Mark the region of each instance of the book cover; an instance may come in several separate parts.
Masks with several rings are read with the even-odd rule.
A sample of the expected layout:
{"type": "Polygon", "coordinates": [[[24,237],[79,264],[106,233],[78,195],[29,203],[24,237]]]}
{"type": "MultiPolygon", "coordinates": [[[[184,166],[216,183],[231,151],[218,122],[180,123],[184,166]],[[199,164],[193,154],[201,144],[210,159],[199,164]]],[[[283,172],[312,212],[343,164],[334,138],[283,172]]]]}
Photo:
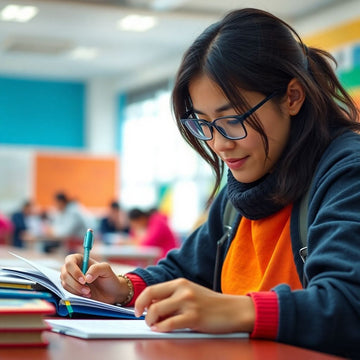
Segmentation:
{"type": "Polygon", "coordinates": [[[2,331],[0,329],[0,347],[27,346],[25,347],[32,346],[47,346],[48,342],[43,339],[43,330],[48,330],[50,329],[45,323],[46,327],[42,329],[36,329],[18,330],[18,329],[2,331]]]}
{"type": "Polygon", "coordinates": [[[34,298],[50,300],[52,299],[52,294],[48,292],[31,290],[31,289],[26,290],[20,289],[9,289],[11,288],[4,289],[0,288],[0,299],[11,298],[20,299],[27,299],[34,298]]]}
{"type": "Polygon", "coordinates": [[[47,326],[44,322],[43,317],[46,315],[51,315],[55,313],[55,307],[48,301],[41,299],[34,298],[32,299],[0,298],[0,330],[2,337],[4,331],[13,330],[35,329],[42,330],[47,328],[47,326]]]}

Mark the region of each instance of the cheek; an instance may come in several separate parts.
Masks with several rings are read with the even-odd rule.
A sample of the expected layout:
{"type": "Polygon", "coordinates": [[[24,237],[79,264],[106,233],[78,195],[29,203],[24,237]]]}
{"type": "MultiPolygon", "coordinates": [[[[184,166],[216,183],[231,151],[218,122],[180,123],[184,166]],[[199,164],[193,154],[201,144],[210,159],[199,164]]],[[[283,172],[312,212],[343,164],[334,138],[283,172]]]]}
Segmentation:
{"type": "Polygon", "coordinates": [[[290,130],[290,120],[288,121],[284,119],[280,122],[276,123],[272,129],[267,132],[268,136],[269,146],[269,156],[272,160],[276,161],[281,155],[288,141],[290,130]]]}
{"type": "Polygon", "coordinates": [[[249,155],[255,156],[257,158],[265,158],[265,154],[264,145],[263,139],[259,133],[249,126],[247,129],[247,133],[248,133],[247,137],[241,140],[241,148],[249,155]]]}

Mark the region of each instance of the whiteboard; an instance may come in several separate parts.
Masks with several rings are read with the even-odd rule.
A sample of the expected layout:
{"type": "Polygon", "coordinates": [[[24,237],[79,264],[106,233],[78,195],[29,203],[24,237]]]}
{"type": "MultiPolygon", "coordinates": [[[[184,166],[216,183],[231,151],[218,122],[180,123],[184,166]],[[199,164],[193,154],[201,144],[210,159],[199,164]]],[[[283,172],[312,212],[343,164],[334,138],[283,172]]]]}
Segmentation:
{"type": "Polygon", "coordinates": [[[4,148],[0,147],[0,211],[6,214],[9,214],[18,209],[24,201],[31,198],[33,191],[33,174],[34,152],[27,149],[20,149],[4,148]]]}

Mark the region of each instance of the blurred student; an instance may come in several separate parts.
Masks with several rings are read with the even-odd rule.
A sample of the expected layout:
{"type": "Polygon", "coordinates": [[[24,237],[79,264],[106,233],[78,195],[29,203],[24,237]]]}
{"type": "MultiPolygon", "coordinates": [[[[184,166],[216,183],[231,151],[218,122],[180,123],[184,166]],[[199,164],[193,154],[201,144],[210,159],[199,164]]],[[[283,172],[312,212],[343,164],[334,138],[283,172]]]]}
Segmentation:
{"type": "Polygon", "coordinates": [[[12,214],[11,218],[14,228],[12,239],[12,245],[21,248],[26,247],[26,242],[32,241],[37,234],[37,229],[40,225],[40,218],[36,217],[33,203],[29,200],[24,202],[19,210],[12,214]]]}
{"type": "Polygon", "coordinates": [[[65,245],[67,247],[66,251],[72,252],[76,246],[80,245],[87,229],[93,226],[93,223],[90,216],[78,202],[70,199],[64,192],[59,192],[54,195],[55,208],[55,212],[50,215],[50,225],[46,235],[50,241],[46,243],[44,248],[45,252],[50,252],[55,249],[65,245]]]}
{"type": "Polygon", "coordinates": [[[130,210],[128,214],[130,227],[130,235],[133,242],[141,246],[152,246],[161,248],[161,254],[159,258],[164,258],[168,252],[172,249],[179,247],[179,239],[169,225],[167,216],[163,214],[156,209],[149,210],[148,212],[135,208],[130,210]]]}
{"type": "Polygon", "coordinates": [[[107,215],[100,220],[99,228],[99,232],[104,242],[110,241],[111,237],[115,235],[129,234],[129,223],[127,215],[121,208],[119,203],[116,201],[112,201],[109,206],[107,215]]]}

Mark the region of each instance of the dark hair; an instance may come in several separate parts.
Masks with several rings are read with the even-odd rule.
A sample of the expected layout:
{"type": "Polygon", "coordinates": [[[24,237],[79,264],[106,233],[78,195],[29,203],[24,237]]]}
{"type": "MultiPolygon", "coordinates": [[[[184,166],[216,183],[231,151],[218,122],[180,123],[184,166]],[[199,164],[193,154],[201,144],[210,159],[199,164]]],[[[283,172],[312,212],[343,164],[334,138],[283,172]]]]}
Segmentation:
{"type": "Polygon", "coordinates": [[[114,210],[120,210],[120,206],[119,202],[115,201],[112,201],[110,204],[110,208],[114,210]]]}
{"type": "Polygon", "coordinates": [[[147,212],[144,211],[137,208],[133,208],[128,212],[128,216],[129,220],[135,220],[146,217],[147,218],[149,216],[147,212]]]}
{"type": "Polygon", "coordinates": [[[55,194],[55,199],[58,201],[62,202],[66,204],[70,201],[68,197],[65,193],[61,192],[59,192],[55,194]]]}
{"type": "MultiPolygon", "coordinates": [[[[184,138],[205,160],[212,168],[216,176],[214,188],[210,196],[209,203],[214,196],[220,185],[224,170],[224,163],[210,148],[206,142],[197,139],[181,124],[180,117],[193,108],[188,88],[190,81],[196,76],[203,74],[212,79],[222,90],[236,111],[249,107],[241,94],[241,90],[256,91],[268,96],[276,90],[279,94],[271,100],[279,105],[291,79],[296,78],[304,88],[306,98],[299,113],[292,117],[289,140],[281,159],[277,164],[279,175],[278,187],[273,195],[276,201],[286,204],[299,198],[307,189],[320,157],[332,138],[347,129],[360,130],[356,106],[339,82],[331,66],[335,59],[326,51],[314,48],[307,48],[293,28],[280,19],[267,12],[256,9],[249,8],[230,12],[220,21],[208,27],[195,41],[184,55],[182,62],[178,71],[172,95],[173,109],[179,130],[184,138]]],[[[261,134],[265,152],[268,156],[268,140],[255,114],[254,114],[245,122],[261,134]]]]}

